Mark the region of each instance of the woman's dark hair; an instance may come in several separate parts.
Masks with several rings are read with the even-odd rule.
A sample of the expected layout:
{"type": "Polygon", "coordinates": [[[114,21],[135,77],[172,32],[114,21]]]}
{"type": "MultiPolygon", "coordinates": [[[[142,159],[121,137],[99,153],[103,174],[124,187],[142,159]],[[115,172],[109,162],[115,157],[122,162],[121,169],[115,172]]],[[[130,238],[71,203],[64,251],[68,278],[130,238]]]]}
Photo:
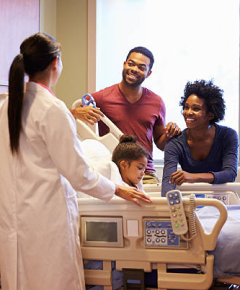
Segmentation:
{"type": "Polygon", "coordinates": [[[55,58],[56,56],[60,56],[60,50],[61,52],[60,44],[56,42],[54,38],[44,33],[36,33],[23,41],[20,47],[20,54],[15,57],[10,68],[9,77],[9,89],[8,112],[8,121],[10,140],[10,148],[13,154],[18,153],[20,133],[22,128],[21,121],[22,110],[24,90],[24,79],[25,73],[31,77],[37,73],[45,70],[55,58]]]}
{"type": "Polygon", "coordinates": [[[189,82],[187,83],[184,90],[184,95],[185,96],[181,97],[180,106],[184,109],[186,101],[190,95],[194,94],[198,97],[204,100],[207,110],[208,114],[210,112],[214,115],[214,119],[210,120],[210,124],[213,124],[221,120],[223,120],[225,113],[225,102],[223,98],[223,93],[224,91],[218,87],[214,85],[212,80],[208,81],[202,80],[197,80],[193,83],[189,82]]]}
{"type": "Polygon", "coordinates": [[[142,54],[150,59],[149,71],[150,70],[151,70],[154,63],[154,57],[151,51],[144,47],[140,46],[138,47],[136,47],[130,50],[127,56],[126,61],[127,61],[130,55],[135,52],[138,53],[142,54]]]}
{"type": "Polygon", "coordinates": [[[119,143],[114,150],[112,156],[112,160],[118,167],[119,168],[120,163],[122,160],[126,160],[129,164],[133,161],[137,160],[144,156],[149,157],[149,154],[145,148],[136,142],[137,138],[131,135],[122,135],[120,139],[119,143]]]}

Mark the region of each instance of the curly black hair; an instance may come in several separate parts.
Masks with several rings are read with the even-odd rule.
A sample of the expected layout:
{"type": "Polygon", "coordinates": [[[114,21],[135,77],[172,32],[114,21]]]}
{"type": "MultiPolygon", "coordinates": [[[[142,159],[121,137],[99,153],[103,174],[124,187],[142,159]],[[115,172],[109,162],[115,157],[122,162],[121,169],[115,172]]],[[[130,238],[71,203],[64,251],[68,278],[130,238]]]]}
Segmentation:
{"type": "Polygon", "coordinates": [[[215,85],[213,84],[213,80],[206,81],[204,80],[197,80],[194,82],[187,82],[187,83],[184,90],[184,96],[181,97],[180,106],[182,106],[182,110],[184,109],[185,105],[186,102],[189,96],[193,94],[197,95],[199,98],[203,99],[207,108],[207,113],[213,113],[214,117],[211,121],[210,119],[210,124],[213,124],[220,121],[224,119],[225,111],[225,102],[223,98],[223,93],[224,91],[215,85]]]}
{"type": "Polygon", "coordinates": [[[148,157],[149,159],[149,154],[145,148],[139,144],[137,142],[137,138],[131,135],[122,135],[120,139],[119,143],[114,150],[112,156],[112,160],[119,168],[119,165],[122,160],[126,160],[129,164],[133,161],[137,160],[144,156],[148,157]]]}

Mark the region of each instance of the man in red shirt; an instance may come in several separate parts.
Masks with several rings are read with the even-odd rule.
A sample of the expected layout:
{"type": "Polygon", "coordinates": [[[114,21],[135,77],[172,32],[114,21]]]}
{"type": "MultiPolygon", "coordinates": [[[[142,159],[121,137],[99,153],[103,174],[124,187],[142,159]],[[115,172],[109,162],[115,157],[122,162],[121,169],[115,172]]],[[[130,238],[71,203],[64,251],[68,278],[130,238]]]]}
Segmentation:
{"type": "MultiPolygon", "coordinates": [[[[142,87],[143,81],[151,75],[154,58],[152,53],[146,47],[134,47],[128,54],[126,60],[123,65],[122,80],[119,84],[114,85],[94,93],[92,95],[96,102],[98,108],[94,109],[92,106],[86,107],[79,107],[72,111],[74,117],[85,121],[96,122],[100,119],[101,112],[105,114],[124,134],[129,134],[137,137],[138,142],[142,144],[147,149],[149,153],[148,163],[142,183],[157,183],[158,179],[155,172],[152,153],[153,151],[153,141],[160,150],[164,150],[164,147],[167,140],[180,133],[180,130],[176,124],[171,122],[165,125],[165,106],[161,97],[146,88],[142,87]]],[[[108,133],[108,129],[105,124],[99,121],[99,133],[101,136],[108,133]]]]}

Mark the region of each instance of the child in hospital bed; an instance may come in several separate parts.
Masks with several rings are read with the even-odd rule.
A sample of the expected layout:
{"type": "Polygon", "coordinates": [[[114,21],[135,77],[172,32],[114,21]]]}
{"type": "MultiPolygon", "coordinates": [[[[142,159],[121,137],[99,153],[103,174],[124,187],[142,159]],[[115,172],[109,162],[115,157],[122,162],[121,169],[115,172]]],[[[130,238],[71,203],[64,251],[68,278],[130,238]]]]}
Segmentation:
{"type": "Polygon", "coordinates": [[[81,141],[81,147],[82,147],[88,162],[91,166],[92,170],[96,171],[111,180],[120,185],[128,185],[136,188],[143,192],[144,192],[143,188],[142,179],[147,163],[148,153],[146,149],[142,146],[136,142],[136,137],[129,135],[122,135],[120,139],[119,143],[114,150],[112,155],[110,152],[103,144],[96,140],[88,139],[81,141]]]}
{"type": "MultiPolygon", "coordinates": [[[[82,141],[81,144],[86,143],[84,147],[88,157],[91,159],[92,165],[95,170],[109,178],[113,178],[115,182],[122,184],[131,186],[143,191],[142,179],[147,163],[148,153],[145,148],[140,145],[136,141],[136,137],[129,135],[123,135],[120,139],[119,143],[114,150],[112,156],[112,162],[109,156],[110,152],[108,150],[95,142],[92,142],[96,145],[99,146],[98,150],[91,150],[89,144],[93,141],[82,141]],[[120,175],[118,176],[116,169],[120,175]],[[98,157],[95,155],[98,154],[98,157]]],[[[115,270],[115,264],[116,263],[112,262],[112,270],[113,290],[118,289],[123,286],[123,276],[122,272],[115,270]]],[[[103,269],[103,261],[98,261],[92,260],[90,261],[85,261],[84,266],[85,269],[96,269],[100,270],[103,269]]],[[[104,286],[86,286],[86,289],[97,290],[102,290],[104,286]]]]}
{"type": "Polygon", "coordinates": [[[145,148],[140,145],[136,142],[136,137],[129,135],[123,135],[120,139],[119,143],[113,152],[112,156],[112,160],[117,166],[121,175],[123,181],[125,185],[133,186],[142,191],[143,191],[142,179],[146,168],[147,164],[148,153],[145,148]]]}

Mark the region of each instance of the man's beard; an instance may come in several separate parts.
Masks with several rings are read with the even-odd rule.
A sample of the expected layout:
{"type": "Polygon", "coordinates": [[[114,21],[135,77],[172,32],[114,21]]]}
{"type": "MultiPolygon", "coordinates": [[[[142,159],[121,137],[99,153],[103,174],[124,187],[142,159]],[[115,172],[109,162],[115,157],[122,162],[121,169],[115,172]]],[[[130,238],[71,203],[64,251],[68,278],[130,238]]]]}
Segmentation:
{"type": "Polygon", "coordinates": [[[137,87],[142,84],[142,82],[146,79],[141,77],[139,78],[135,81],[131,82],[128,81],[126,75],[127,77],[127,73],[124,69],[122,72],[123,81],[126,83],[124,84],[126,84],[133,87],[137,87]]]}

